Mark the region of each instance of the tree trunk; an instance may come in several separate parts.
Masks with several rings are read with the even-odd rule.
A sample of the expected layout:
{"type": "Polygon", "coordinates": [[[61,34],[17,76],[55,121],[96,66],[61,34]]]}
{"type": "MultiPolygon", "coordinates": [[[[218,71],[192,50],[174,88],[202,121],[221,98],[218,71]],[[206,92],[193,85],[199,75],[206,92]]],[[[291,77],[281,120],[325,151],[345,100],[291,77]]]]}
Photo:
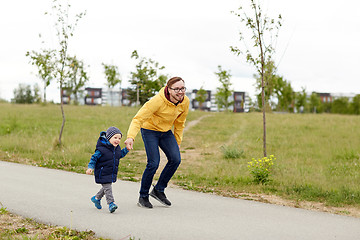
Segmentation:
{"type": "Polygon", "coordinates": [[[256,18],[257,28],[259,43],[261,58],[261,71],[262,91],[262,96],[263,124],[263,151],[264,157],[267,157],[266,142],[266,110],[265,93],[264,74],[265,63],[263,47],[261,30],[260,25],[260,20],[255,8],[256,18]]]}
{"type": "Polygon", "coordinates": [[[137,107],[140,103],[139,98],[139,85],[137,85],[137,96],[136,105],[137,107]]]}
{"type": "Polygon", "coordinates": [[[45,104],[46,102],[46,83],[44,83],[44,100],[43,100],[45,104]]]}
{"type": "Polygon", "coordinates": [[[119,92],[119,105],[121,108],[122,104],[122,90],[120,85],[119,92]]]}
{"type": "Polygon", "coordinates": [[[266,108],[264,88],[264,79],[262,75],[262,97],[263,113],[263,147],[264,157],[267,157],[266,142],[266,108]]]}
{"type": "Polygon", "coordinates": [[[62,123],[61,127],[58,141],[59,145],[60,148],[61,146],[61,140],[64,127],[65,123],[65,116],[63,106],[63,100],[62,91],[63,87],[62,89],[62,84],[60,84],[60,93],[61,105],[62,119],[62,123]]]}

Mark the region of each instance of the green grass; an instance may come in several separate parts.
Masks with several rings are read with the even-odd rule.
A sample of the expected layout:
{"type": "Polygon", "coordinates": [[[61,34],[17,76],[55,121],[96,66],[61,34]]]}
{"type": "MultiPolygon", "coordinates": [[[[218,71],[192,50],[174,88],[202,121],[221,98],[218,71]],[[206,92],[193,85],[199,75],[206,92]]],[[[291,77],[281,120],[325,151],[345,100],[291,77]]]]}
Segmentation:
{"type": "MultiPolygon", "coordinates": [[[[246,163],[253,158],[263,157],[262,140],[262,115],[258,113],[234,114],[197,112],[189,112],[188,121],[194,120],[206,115],[197,125],[185,132],[181,148],[183,157],[182,163],[174,177],[172,182],[189,189],[225,194],[248,192],[274,194],[288,199],[316,201],[332,206],[360,206],[360,116],[321,114],[267,114],[267,155],[273,154],[277,158],[268,183],[264,185],[254,184],[246,163]]],[[[63,135],[63,149],[54,147],[61,125],[60,105],[20,105],[0,104],[0,159],[27,163],[45,167],[56,168],[83,173],[94,150],[99,132],[112,125],[116,126],[126,135],[128,125],[138,109],[125,107],[65,106],[66,123],[63,135]]],[[[135,143],[135,150],[122,159],[119,168],[119,178],[138,182],[145,167],[146,161],[140,134],[138,134],[135,143]]]]}
{"type": "Polygon", "coordinates": [[[104,240],[106,239],[95,237],[94,231],[78,231],[66,228],[67,227],[60,227],[42,224],[35,221],[33,219],[21,217],[8,212],[1,204],[0,213],[0,239],[33,239],[31,240],[50,239],[56,240],[65,239],[69,239],[100,240],[104,240]]]}
{"type": "Polygon", "coordinates": [[[275,165],[271,183],[265,186],[252,184],[246,165],[252,157],[257,158],[262,157],[262,114],[223,114],[219,113],[203,120],[198,126],[187,133],[186,138],[190,138],[193,143],[198,143],[197,150],[202,151],[210,151],[207,149],[214,149],[213,155],[204,156],[201,164],[194,164],[189,173],[184,172],[181,179],[191,179],[192,185],[205,186],[209,188],[220,185],[222,190],[235,191],[262,192],[275,194],[293,199],[302,200],[320,201],[334,206],[349,205],[360,206],[360,128],[360,117],[356,116],[334,115],[323,115],[267,114],[267,155],[273,154],[277,158],[275,165]],[[220,151],[225,146],[238,146],[239,151],[243,151],[241,157],[234,160],[227,159],[220,151]]]}
{"type": "MultiPolygon", "coordinates": [[[[66,120],[62,140],[63,148],[59,149],[55,147],[59,134],[62,121],[60,107],[52,105],[43,106],[39,105],[6,105],[1,104],[0,107],[2,114],[0,117],[0,138],[1,151],[13,155],[33,161],[42,166],[77,171],[82,171],[85,162],[89,161],[89,156],[94,152],[97,139],[99,136],[100,131],[105,131],[110,126],[116,125],[125,135],[131,119],[136,112],[134,108],[89,107],[64,106],[66,120]]],[[[136,141],[135,148],[143,148],[142,141],[136,141]]]]}

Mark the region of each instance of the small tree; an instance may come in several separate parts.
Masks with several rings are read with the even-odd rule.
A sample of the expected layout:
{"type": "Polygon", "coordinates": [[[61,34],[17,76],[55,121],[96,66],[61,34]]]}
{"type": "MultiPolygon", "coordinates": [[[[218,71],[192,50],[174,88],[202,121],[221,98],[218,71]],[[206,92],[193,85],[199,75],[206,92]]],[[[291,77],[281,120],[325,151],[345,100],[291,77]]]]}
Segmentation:
{"type": "Polygon", "coordinates": [[[33,88],[33,91],[34,103],[41,103],[41,101],[40,88],[38,84],[36,83],[33,88]]]}
{"type": "Polygon", "coordinates": [[[38,52],[34,51],[28,52],[27,51],[26,56],[30,57],[30,63],[33,65],[37,66],[38,70],[38,77],[40,77],[44,83],[43,91],[43,101],[46,102],[46,89],[50,84],[50,83],[53,78],[55,67],[54,57],[55,51],[53,50],[46,49],[42,49],[38,52]]]}
{"type": "Polygon", "coordinates": [[[293,111],[293,106],[292,106],[294,99],[294,92],[291,86],[290,82],[286,81],[283,77],[276,76],[276,81],[274,89],[274,92],[278,100],[277,109],[281,111],[293,111]]]}
{"type": "MultiPolygon", "coordinates": [[[[293,91],[291,84],[280,76],[276,74],[277,69],[275,65],[274,61],[271,60],[266,63],[265,68],[264,76],[265,90],[265,103],[270,106],[266,108],[272,107],[282,111],[288,111],[292,108],[290,106],[294,98],[293,91]],[[275,106],[274,98],[278,99],[277,100],[277,105],[275,106]]],[[[256,88],[261,91],[262,88],[262,80],[261,76],[255,74],[254,76],[256,79],[256,88]]],[[[262,108],[262,91],[258,96],[259,107],[262,108]]]]}
{"type": "Polygon", "coordinates": [[[351,113],[354,114],[359,115],[360,113],[360,94],[356,95],[352,100],[352,101],[350,105],[351,113]]]}
{"type": "Polygon", "coordinates": [[[30,85],[20,84],[19,85],[17,89],[14,89],[14,102],[16,103],[23,104],[27,103],[26,104],[38,103],[41,101],[39,92],[39,88],[37,84],[34,85],[33,92],[30,85]]]}
{"type": "Polygon", "coordinates": [[[215,94],[216,104],[217,104],[219,109],[223,107],[224,107],[227,112],[229,107],[233,103],[233,101],[229,101],[229,97],[231,97],[233,92],[234,91],[230,89],[231,85],[232,85],[230,81],[231,75],[229,71],[224,70],[223,71],[221,66],[219,64],[218,68],[218,72],[215,72],[221,85],[221,87],[219,87],[218,86],[216,96],[215,94]]]}
{"type": "Polygon", "coordinates": [[[88,74],[85,70],[83,61],[79,60],[78,60],[75,55],[74,57],[67,57],[67,71],[66,76],[68,76],[68,80],[64,84],[64,88],[66,88],[70,90],[70,91],[74,96],[75,100],[75,104],[79,103],[78,99],[79,95],[83,90],[82,89],[89,80],[88,74]]]}
{"type": "Polygon", "coordinates": [[[135,49],[132,53],[131,57],[139,61],[136,67],[136,72],[131,72],[131,78],[130,82],[134,87],[134,89],[130,90],[129,93],[130,100],[133,102],[139,103],[142,105],[158,92],[161,88],[165,85],[167,77],[166,75],[158,74],[158,71],[162,70],[166,67],[158,65],[160,64],[149,58],[149,59],[142,57],[140,58],[136,50],[135,49]]]}
{"type": "Polygon", "coordinates": [[[322,112],[321,107],[321,100],[319,96],[316,92],[312,92],[312,94],[310,96],[309,102],[310,112],[317,113],[322,112]]]}
{"type": "MultiPolygon", "coordinates": [[[[107,82],[106,85],[107,85],[109,89],[113,89],[117,84],[121,85],[121,80],[119,71],[117,66],[113,65],[109,65],[102,63],[103,67],[104,67],[104,71],[106,78],[107,82]]],[[[121,90],[121,87],[120,88],[121,90]]]]}
{"type": "Polygon", "coordinates": [[[266,86],[264,89],[264,96],[265,100],[264,103],[267,104],[272,105],[270,101],[271,97],[273,97],[275,93],[276,82],[278,77],[276,74],[276,68],[274,62],[275,61],[270,60],[265,64],[264,69],[264,77],[262,78],[261,74],[254,74],[254,78],[256,79],[256,89],[261,91],[258,97],[259,106],[261,109],[263,105],[262,100],[262,80],[264,80],[264,85],[266,86]]]}
{"type": "Polygon", "coordinates": [[[56,15],[55,28],[59,43],[58,48],[55,55],[56,61],[55,72],[55,76],[58,80],[60,92],[60,96],[62,119],[62,124],[60,130],[58,141],[58,146],[62,146],[61,141],[63,131],[65,124],[65,115],[63,105],[63,99],[62,95],[65,84],[71,77],[70,77],[66,68],[70,66],[67,64],[68,56],[68,51],[69,41],[70,37],[72,37],[79,20],[85,15],[85,12],[76,15],[73,23],[71,23],[69,15],[69,10],[71,6],[68,4],[64,6],[59,3],[58,0],[53,0],[53,5],[52,7],[56,15]]]}
{"type": "Polygon", "coordinates": [[[19,84],[18,88],[16,89],[14,89],[14,99],[15,103],[21,103],[19,104],[27,103],[31,103],[33,102],[33,98],[31,93],[31,89],[30,85],[19,84]]]}
{"type": "Polygon", "coordinates": [[[299,92],[296,92],[295,95],[295,105],[296,109],[300,112],[303,112],[305,108],[306,110],[307,105],[307,101],[306,90],[305,88],[301,88],[303,89],[299,92]]]}
{"type": "Polygon", "coordinates": [[[119,71],[117,66],[113,65],[107,64],[102,63],[102,64],[104,68],[104,73],[106,77],[107,83],[105,84],[109,87],[107,88],[114,88],[117,84],[121,84],[121,80],[119,71]]]}
{"type": "MultiPolygon", "coordinates": [[[[253,16],[248,16],[241,5],[239,9],[239,13],[232,12],[240,18],[240,22],[245,25],[245,27],[251,31],[250,40],[254,41],[254,47],[255,53],[246,47],[245,34],[244,32],[240,32],[240,41],[243,41],[245,43],[245,47],[246,61],[254,66],[261,78],[261,86],[262,90],[261,93],[262,97],[263,115],[263,149],[264,157],[268,156],[267,155],[266,146],[266,130],[265,99],[265,77],[265,69],[266,65],[272,61],[272,56],[275,50],[274,45],[274,41],[278,35],[278,31],[280,28],[282,19],[281,15],[278,16],[278,20],[276,21],[267,17],[263,12],[261,6],[254,0],[250,0],[250,5],[253,12],[253,16]],[[277,30],[274,35],[273,30],[277,30]]],[[[237,47],[230,47],[232,52],[238,55],[245,53],[237,47]]]]}
{"type": "Polygon", "coordinates": [[[344,114],[348,114],[349,112],[349,108],[350,104],[349,103],[349,99],[346,97],[342,97],[335,99],[332,103],[331,112],[333,113],[344,114]]]}
{"type": "Polygon", "coordinates": [[[206,101],[207,97],[207,92],[208,91],[204,90],[203,85],[196,93],[196,95],[195,100],[199,102],[199,109],[201,110],[203,106],[203,103],[206,101]]]}

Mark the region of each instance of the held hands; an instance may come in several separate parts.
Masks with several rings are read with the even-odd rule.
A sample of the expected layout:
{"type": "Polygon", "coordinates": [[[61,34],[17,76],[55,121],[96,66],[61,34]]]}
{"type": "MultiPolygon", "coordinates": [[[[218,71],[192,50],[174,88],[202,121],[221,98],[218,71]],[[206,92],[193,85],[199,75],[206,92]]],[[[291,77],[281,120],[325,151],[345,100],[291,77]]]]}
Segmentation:
{"type": "Polygon", "coordinates": [[[93,171],[93,169],[90,169],[90,168],[86,170],[86,174],[91,175],[93,171]]]}
{"type": "Polygon", "coordinates": [[[127,138],[125,142],[124,142],[126,147],[129,151],[133,149],[133,147],[134,139],[130,138],[127,138]]]}

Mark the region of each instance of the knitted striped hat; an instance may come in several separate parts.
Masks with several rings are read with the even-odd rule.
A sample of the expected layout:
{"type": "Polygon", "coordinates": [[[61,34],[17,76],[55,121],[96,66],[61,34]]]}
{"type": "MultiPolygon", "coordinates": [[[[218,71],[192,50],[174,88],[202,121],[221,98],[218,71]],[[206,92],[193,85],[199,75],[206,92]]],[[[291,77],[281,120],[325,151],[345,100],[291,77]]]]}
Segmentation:
{"type": "Polygon", "coordinates": [[[109,127],[106,132],[106,136],[107,140],[109,140],[116,134],[120,134],[122,137],[122,135],[121,131],[117,128],[112,126],[113,127],[109,127]]]}

